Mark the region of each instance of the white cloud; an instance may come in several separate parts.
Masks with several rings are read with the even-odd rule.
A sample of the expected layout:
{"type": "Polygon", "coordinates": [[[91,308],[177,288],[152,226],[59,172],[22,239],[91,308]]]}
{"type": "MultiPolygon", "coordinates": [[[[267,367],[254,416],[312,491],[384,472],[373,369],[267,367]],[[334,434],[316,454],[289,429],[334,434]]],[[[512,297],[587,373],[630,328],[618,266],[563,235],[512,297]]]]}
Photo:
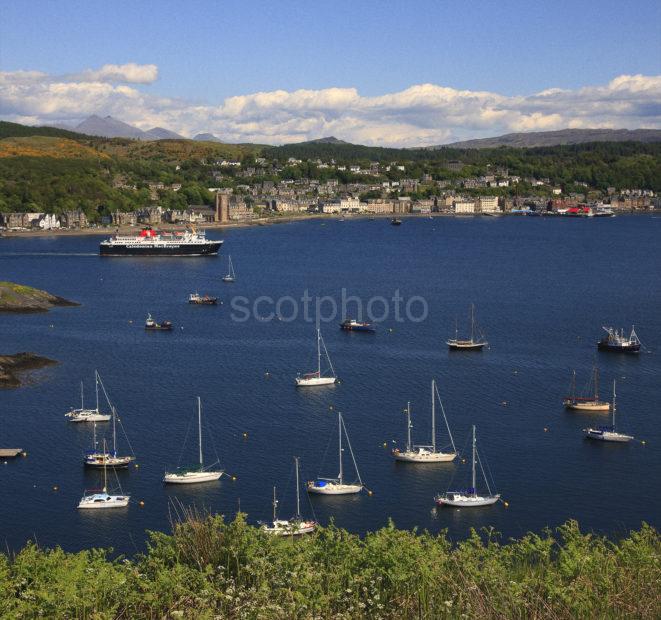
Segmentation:
{"type": "Polygon", "coordinates": [[[433,84],[414,85],[404,90],[373,97],[362,96],[355,88],[304,89],[293,91],[278,90],[230,97],[219,105],[198,105],[185,101],[149,94],[129,84],[154,82],[158,74],[157,66],[131,64],[109,65],[64,77],[29,71],[0,73],[0,117],[10,120],[31,119],[35,123],[76,122],[91,114],[110,115],[144,129],[156,126],[166,127],[184,135],[210,131],[228,142],[258,142],[276,144],[333,135],[351,142],[379,145],[406,146],[437,144],[510,132],[573,128],[661,128],[661,76],[621,75],[604,85],[590,86],[574,90],[551,88],[527,96],[507,96],[492,92],[461,90],[433,84]]]}

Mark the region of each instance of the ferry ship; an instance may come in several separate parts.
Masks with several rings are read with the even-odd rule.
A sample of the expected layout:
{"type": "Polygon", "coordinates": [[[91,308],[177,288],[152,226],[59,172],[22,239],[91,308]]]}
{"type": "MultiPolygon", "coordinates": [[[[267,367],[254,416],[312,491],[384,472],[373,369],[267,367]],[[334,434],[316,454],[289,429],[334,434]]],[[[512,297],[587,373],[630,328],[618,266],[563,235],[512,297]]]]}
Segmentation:
{"type": "Polygon", "coordinates": [[[100,256],[206,256],[217,255],[223,242],[222,240],[206,240],[205,231],[198,232],[194,229],[183,231],[174,231],[169,233],[158,232],[147,226],[142,229],[138,235],[116,235],[100,243],[100,256]]]}

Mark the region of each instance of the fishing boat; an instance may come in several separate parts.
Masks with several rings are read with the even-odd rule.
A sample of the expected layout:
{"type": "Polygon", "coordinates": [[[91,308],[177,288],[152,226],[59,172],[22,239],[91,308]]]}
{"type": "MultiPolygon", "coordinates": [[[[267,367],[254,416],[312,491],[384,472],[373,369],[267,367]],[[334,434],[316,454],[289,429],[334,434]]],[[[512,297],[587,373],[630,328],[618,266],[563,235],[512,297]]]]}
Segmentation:
{"type": "Polygon", "coordinates": [[[166,472],[163,479],[163,483],[174,484],[188,484],[208,482],[218,480],[224,472],[220,470],[209,469],[218,464],[218,460],[207,468],[204,467],[203,457],[202,436],[201,407],[201,400],[199,396],[197,397],[198,413],[198,445],[199,465],[194,468],[179,469],[175,472],[170,473],[166,472]]]}
{"type": "Polygon", "coordinates": [[[591,381],[594,386],[594,396],[576,396],[576,370],[573,371],[570,391],[570,395],[563,399],[563,403],[566,409],[578,411],[597,412],[610,410],[610,403],[600,400],[599,395],[599,370],[595,365],[591,381]]]}
{"type": "Polygon", "coordinates": [[[217,305],[218,298],[204,294],[206,295],[201,295],[197,292],[189,295],[188,303],[196,305],[217,305]]]}
{"type": "Polygon", "coordinates": [[[82,380],[80,385],[81,405],[79,409],[72,408],[65,416],[71,422],[79,423],[84,422],[103,422],[108,421],[112,418],[110,414],[101,413],[99,407],[99,376],[97,371],[95,371],[95,379],[96,407],[93,409],[86,409],[84,405],[84,388],[82,380]]]}
{"type": "Polygon", "coordinates": [[[402,224],[402,220],[397,218],[393,218],[392,220],[391,218],[391,225],[398,226],[402,224]]]}
{"type": "Polygon", "coordinates": [[[628,337],[624,335],[624,331],[622,328],[619,332],[616,328],[602,326],[606,334],[597,344],[599,350],[604,351],[634,353],[639,353],[641,346],[641,342],[638,337],[633,326],[628,337]]]}
{"type": "Polygon", "coordinates": [[[338,412],[339,460],[339,475],[335,478],[323,478],[319,477],[313,481],[307,481],[307,491],[310,493],[328,495],[335,495],[356,494],[363,490],[364,486],[362,482],[341,413],[338,412]],[[342,441],[343,431],[346,438],[354,467],[356,472],[357,480],[351,483],[347,483],[344,478],[343,461],[343,452],[342,441]]]}
{"type": "Polygon", "coordinates": [[[480,461],[480,467],[487,489],[488,493],[484,495],[478,494],[476,487],[476,463],[479,459],[476,446],[476,428],[473,424],[472,429],[472,484],[470,488],[466,490],[460,490],[448,491],[441,495],[436,496],[435,501],[438,506],[469,507],[477,507],[491,505],[497,502],[500,498],[500,494],[493,494],[490,489],[486,475],[480,461]]]}
{"type": "Polygon", "coordinates": [[[102,452],[97,451],[96,432],[96,424],[94,424],[93,445],[93,449],[85,454],[84,461],[85,466],[93,468],[103,468],[107,467],[114,468],[127,468],[131,462],[135,460],[135,456],[128,456],[118,455],[117,450],[117,416],[115,407],[111,403],[104,386],[100,380],[101,389],[102,388],[110,406],[112,414],[112,430],[113,438],[112,451],[108,451],[104,440],[104,448],[102,452]]]}
{"type": "Polygon", "coordinates": [[[172,331],[172,323],[169,321],[164,321],[160,323],[156,322],[152,317],[149,312],[145,323],[145,330],[150,331],[172,331]]]}
{"type": "Polygon", "coordinates": [[[295,516],[288,520],[278,519],[277,515],[278,501],[276,497],[276,486],[273,487],[273,521],[271,526],[264,524],[261,529],[266,533],[278,536],[294,536],[301,535],[313,532],[317,525],[315,521],[302,519],[300,511],[300,489],[299,466],[299,457],[294,457],[296,472],[296,512],[295,516]]]}
{"type": "Polygon", "coordinates": [[[634,437],[617,431],[615,426],[616,406],[616,383],[614,379],[613,384],[612,407],[611,405],[612,415],[611,426],[599,426],[595,428],[589,427],[582,430],[586,439],[592,439],[602,441],[624,443],[628,442],[634,439],[634,437]]]}
{"type": "Polygon", "coordinates": [[[234,269],[231,257],[229,254],[228,259],[229,263],[229,267],[228,274],[227,274],[222,278],[223,282],[230,283],[231,283],[235,282],[236,278],[234,269]]]}
{"type": "Polygon", "coordinates": [[[471,319],[470,321],[471,325],[470,338],[466,339],[460,339],[458,335],[458,327],[455,321],[455,337],[446,341],[446,343],[450,350],[482,350],[488,343],[480,331],[480,334],[476,336],[476,328],[475,321],[474,304],[471,303],[471,319]]]}
{"type": "Polygon", "coordinates": [[[407,416],[407,442],[405,450],[394,449],[392,453],[394,458],[399,461],[418,463],[425,463],[448,462],[452,461],[456,458],[457,454],[453,439],[440,396],[436,387],[435,379],[431,381],[431,445],[421,445],[413,444],[411,438],[411,410],[409,402],[405,411],[407,416]],[[437,397],[439,402],[452,447],[452,451],[447,453],[442,451],[437,450],[436,443],[435,406],[437,397]]]}
{"type": "MultiPolygon", "coordinates": [[[[104,485],[101,490],[86,490],[78,505],[78,509],[101,509],[122,508],[128,506],[131,497],[127,495],[112,495],[107,492],[107,468],[103,466],[104,485]]],[[[106,451],[105,440],[104,442],[104,452],[106,451]]]]}
{"type": "Polygon", "coordinates": [[[318,363],[317,370],[312,372],[307,373],[302,376],[299,374],[295,379],[296,387],[309,387],[336,384],[337,378],[332,363],[319,329],[317,329],[317,355],[318,363]],[[321,365],[321,351],[322,345],[329,366],[330,376],[323,376],[321,365]]]}
{"type": "Polygon", "coordinates": [[[354,319],[347,318],[339,324],[341,329],[345,331],[357,331],[373,333],[377,330],[375,328],[372,323],[358,321],[354,319]]]}

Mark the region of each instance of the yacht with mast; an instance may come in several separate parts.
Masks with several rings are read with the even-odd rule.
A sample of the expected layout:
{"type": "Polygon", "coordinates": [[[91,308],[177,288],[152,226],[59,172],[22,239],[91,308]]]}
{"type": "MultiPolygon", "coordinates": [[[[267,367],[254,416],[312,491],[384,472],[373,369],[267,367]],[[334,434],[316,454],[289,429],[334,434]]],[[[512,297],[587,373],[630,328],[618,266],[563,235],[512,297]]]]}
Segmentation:
{"type": "Polygon", "coordinates": [[[135,456],[126,456],[118,455],[117,450],[117,423],[118,421],[116,411],[109,398],[103,382],[99,379],[99,383],[110,406],[112,414],[112,432],[113,438],[112,451],[108,451],[104,440],[104,447],[102,452],[97,451],[96,438],[96,424],[94,427],[94,442],[93,449],[87,452],[84,459],[84,465],[88,467],[97,468],[102,468],[106,467],[115,468],[127,468],[131,462],[135,460],[135,456]]]}
{"type": "Polygon", "coordinates": [[[339,468],[339,472],[337,478],[326,478],[318,477],[316,480],[307,482],[307,491],[310,493],[328,495],[333,495],[356,494],[363,490],[364,486],[362,482],[341,413],[338,411],[338,430],[339,442],[338,446],[339,468]],[[342,441],[343,431],[346,438],[354,467],[356,472],[357,480],[348,484],[344,478],[343,461],[343,452],[342,441]]]}
{"type": "Polygon", "coordinates": [[[452,461],[457,457],[457,453],[442,402],[438,393],[435,380],[432,378],[431,387],[431,445],[421,445],[413,444],[411,438],[411,414],[410,401],[407,405],[406,411],[407,419],[407,442],[405,450],[394,449],[392,453],[394,458],[399,461],[418,463],[425,463],[448,462],[452,461]],[[437,397],[440,405],[443,417],[445,423],[452,448],[451,452],[445,452],[437,450],[436,441],[435,406],[437,397]]]}
{"type": "Polygon", "coordinates": [[[97,371],[95,369],[95,379],[96,407],[93,409],[85,409],[84,402],[84,388],[82,380],[80,386],[81,402],[81,406],[78,410],[73,408],[64,416],[69,419],[68,421],[77,423],[86,422],[103,422],[108,421],[112,418],[110,414],[101,413],[99,407],[99,376],[97,371]]]}
{"type": "Polygon", "coordinates": [[[576,396],[576,370],[573,371],[570,391],[570,395],[563,399],[563,403],[566,409],[575,411],[598,412],[611,410],[608,402],[600,400],[599,395],[599,370],[595,365],[590,383],[594,385],[594,395],[590,396],[576,396]]]}
{"type": "Polygon", "coordinates": [[[583,430],[586,439],[592,439],[602,441],[625,443],[634,439],[634,437],[617,431],[615,426],[616,404],[616,383],[614,379],[613,384],[612,407],[612,421],[610,426],[600,426],[596,428],[589,427],[583,430]]]}
{"type": "MultiPolygon", "coordinates": [[[[103,470],[104,487],[100,490],[95,490],[85,491],[83,496],[78,505],[78,509],[101,509],[120,508],[127,507],[131,497],[127,495],[112,495],[107,492],[107,469],[104,465],[103,470]]],[[[105,440],[104,442],[104,452],[106,451],[105,440]]]]}
{"type": "Polygon", "coordinates": [[[278,536],[294,536],[301,535],[313,532],[317,525],[314,520],[302,520],[300,509],[300,489],[299,466],[299,457],[294,457],[296,472],[296,512],[295,516],[288,520],[278,519],[277,515],[278,501],[276,497],[276,486],[273,487],[273,521],[271,526],[265,524],[261,527],[264,532],[278,536]]]}
{"type": "Polygon", "coordinates": [[[448,340],[446,342],[450,350],[482,350],[488,343],[480,331],[477,336],[476,333],[474,305],[472,302],[470,308],[471,309],[470,324],[471,322],[470,338],[460,339],[458,333],[458,328],[455,322],[455,337],[448,340]]]}
{"type": "Polygon", "coordinates": [[[616,328],[601,326],[606,333],[602,339],[598,341],[597,346],[600,351],[638,353],[641,347],[641,342],[637,335],[633,326],[628,337],[624,335],[624,331],[622,328],[619,332],[616,328]]]}
{"type": "Polygon", "coordinates": [[[170,473],[166,472],[163,479],[163,483],[174,484],[188,484],[208,482],[217,480],[224,474],[223,470],[217,470],[209,469],[218,464],[218,460],[214,463],[206,468],[204,467],[202,441],[201,404],[201,400],[199,396],[197,397],[198,421],[198,444],[199,466],[192,468],[179,469],[175,472],[170,473]]]}
{"type": "Polygon", "coordinates": [[[500,498],[500,494],[493,494],[490,489],[487,478],[477,452],[476,443],[476,428],[474,424],[472,427],[472,468],[471,487],[466,490],[462,490],[448,491],[441,495],[435,496],[435,501],[438,506],[469,507],[475,507],[491,505],[497,502],[500,498]],[[476,487],[476,462],[479,462],[481,471],[487,488],[488,493],[484,495],[478,494],[476,487]]]}
{"type": "Polygon", "coordinates": [[[229,263],[229,267],[228,274],[227,274],[222,278],[223,282],[230,283],[232,283],[236,281],[236,277],[231,257],[229,254],[228,259],[229,263]]]}
{"type": "Polygon", "coordinates": [[[316,371],[307,373],[302,376],[299,374],[295,379],[296,387],[309,387],[334,384],[338,381],[335,372],[319,328],[317,330],[317,357],[318,363],[316,371]],[[323,376],[321,365],[321,352],[322,346],[327,360],[330,373],[330,376],[323,376]]]}

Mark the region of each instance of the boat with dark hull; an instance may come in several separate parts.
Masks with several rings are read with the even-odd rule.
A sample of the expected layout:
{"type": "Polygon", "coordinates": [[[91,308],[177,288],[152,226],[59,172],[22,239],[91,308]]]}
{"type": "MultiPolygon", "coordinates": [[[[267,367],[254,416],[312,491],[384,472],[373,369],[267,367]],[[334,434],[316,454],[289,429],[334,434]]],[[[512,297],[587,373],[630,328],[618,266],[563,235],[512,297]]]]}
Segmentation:
{"type": "Polygon", "coordinates": [[[599,350],[603,351],[633,353],[639,353],[641,346],[641,342],[638,337],[633,326],[628,337],[624,335],[624,329],[619,331],[615,328],[603,326],[603,328],[606,334],[597,344],[599,350]]]}
{"type": "Polygon", "coordinates": [[[223,242],[222,240],[212,240],[206,239],[205,231],[199,232],[195,230],[175,231],[170,233],[158,232],[147,226],[142,229],[138,235],[116,235],[100,243],[100,256],[212,256],[217,255],[223,242]]]}
{"type": "Polygon", "coordinates": [[[354,319],[347,318],[340,324],[340,328],[345,331],[359,331],[373,333],[377,330],[375,328],[372,323],[366,322],[361,322],[354,319]]]}
{"type": "Polygon", "coordinates": [[[152,317],[149,313],[145,322],[145,331],[171,331],[173,328],[171,321],[163,321],[160,323],[156,322],[152,317]]]}
{"type": "Polygon", "coordinates": [[[471,304],[471,327],[470,338],[466,339],[459,338],[457,324],[455,323],[455,337],[448,340],[446,342],[450,351],[480,351],[489,344],[479,329],[476,329],[476,325],[474,315],[474,304],[471,304]]]}
{"type": "Polygon", "coordinates": [[[206,294],[201,296],[198,292],[189,294],[188,304],[197,305],[217,305],[218,299],[217,297],[210,296],[206,294]]]}

